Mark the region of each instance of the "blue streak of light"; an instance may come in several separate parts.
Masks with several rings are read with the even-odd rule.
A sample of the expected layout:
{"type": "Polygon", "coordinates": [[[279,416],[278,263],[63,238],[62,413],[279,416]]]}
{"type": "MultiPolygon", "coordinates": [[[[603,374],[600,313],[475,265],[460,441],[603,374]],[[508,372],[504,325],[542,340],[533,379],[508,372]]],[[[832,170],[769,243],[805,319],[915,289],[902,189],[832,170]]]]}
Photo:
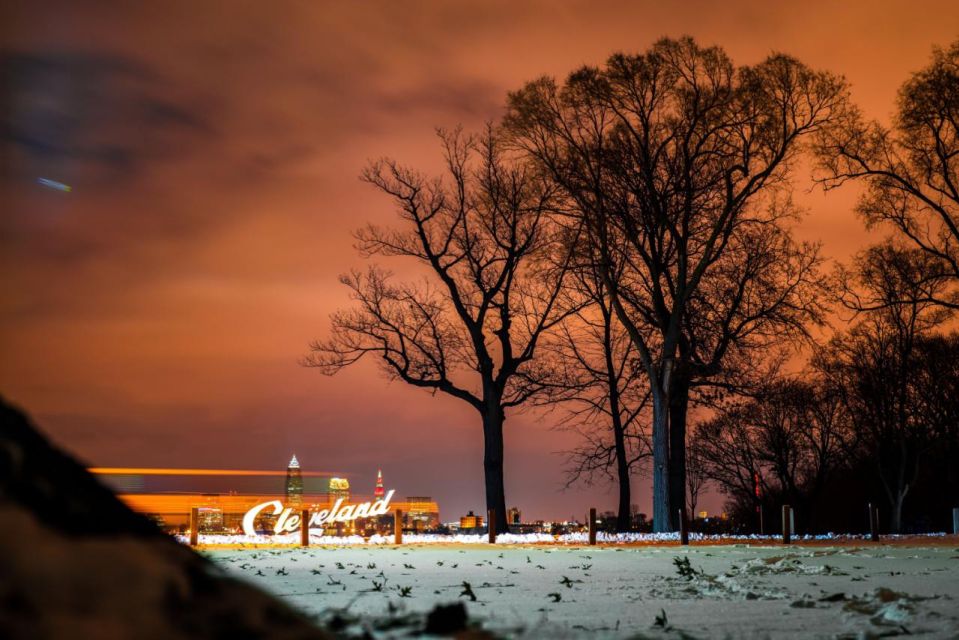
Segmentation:
{"type": "Polygon", "coordinates": [[[50,179],[41,177],[37,179],[37,183],[43,186],[60,191],[67,193],[72,192],[72,187],[63,183],[50,179]]]}

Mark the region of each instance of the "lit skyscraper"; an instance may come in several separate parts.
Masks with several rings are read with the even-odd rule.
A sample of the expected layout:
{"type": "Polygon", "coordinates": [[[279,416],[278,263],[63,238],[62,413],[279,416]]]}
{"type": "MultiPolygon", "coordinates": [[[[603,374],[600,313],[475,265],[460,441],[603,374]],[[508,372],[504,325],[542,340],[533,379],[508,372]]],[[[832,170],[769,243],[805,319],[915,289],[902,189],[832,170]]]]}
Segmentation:
{"type": "Polygon", "coordinates": [[[299,462],[294,454],[288,465],[286,479],[285,494],[287,503],[292,504],[301,504],[303,492],[303,482],[299,462]]]}
{"type": "Polygon", "coordinates": [[[334,477],[329,479],[329,495],[332,502],[342,498],[345,501],[349,501],[350,497],[350,488],[348,480],[345,478],[340,478],[334,477]]]}
{"type": "Polygon", "coordinates": [[[385,495],[385,491],[383,483],[382,472],[381,470],[378,470],[377,478],[375,487],[374,492],[374,498],[378,499],[382,499],[385,495]]]}

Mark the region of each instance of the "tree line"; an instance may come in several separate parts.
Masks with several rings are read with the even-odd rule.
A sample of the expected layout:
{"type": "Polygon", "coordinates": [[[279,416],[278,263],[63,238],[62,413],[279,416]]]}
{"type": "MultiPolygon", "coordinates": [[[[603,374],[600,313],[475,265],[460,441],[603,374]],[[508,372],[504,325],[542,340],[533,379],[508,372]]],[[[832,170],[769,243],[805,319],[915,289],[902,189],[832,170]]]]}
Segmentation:
{"type": "Polygon", "coordinates": [[[959,202],[956,156],[959,151],[959,43],[934,54],[931,64],[904,83],[892,128],[867,121],[852,102],[845,79],[778,53],[752,66],[736,66],[724,51],[685,38],[660,40],[642,54],[613,54],[604,65],[579,68],[561,82],[543,76],[507,96],[505,116],[477,134],[439,130],[446,170],[432,177],[388,158],[370,163],[361,178],[391,198],[400,219],[394,227],[365,226],[354,234],[363,257],[403,257],[417,262],[427,274],[421,281],[398,282],[379,265],[341,276],[355,304],[332,315],[329,336],[312,344],[305,363],[331,375],[370,354],[387,377],[459,399],[477,411],[484,437],[485,500],[505,532],[504,429],[509,411],[543,405],[559,412],[558,423],[583,435],[583,446],[570,454],[570,481],[606,476],[619,485],[619,529],[629,527],[631,475],[647,470],[652,476],[654,530],[671,531],[706,481],[716,483],[738,507],[753,508],[755,500],[789,497],[812,526],[816,503],[836,475],[869,466],[898,514],[934,452],[957,446],[948,350],[957,340],[942,330],[959,304],[959,202]],[[865,186],[857,209],[867,222],[895,232],[842,269],[828,269],[817,244],[795,239],[803,213],[792,200],[793,178],[808,164],[826,190],[854,180],[865,186]],[[838,308],[850,313],[849,327],[828,338],[828,321],[838,308]],[[786,373],[798,353],[812,353],[801,375],[786,373]],[[709,418],[691,426],[690,411],[709,418]]]}

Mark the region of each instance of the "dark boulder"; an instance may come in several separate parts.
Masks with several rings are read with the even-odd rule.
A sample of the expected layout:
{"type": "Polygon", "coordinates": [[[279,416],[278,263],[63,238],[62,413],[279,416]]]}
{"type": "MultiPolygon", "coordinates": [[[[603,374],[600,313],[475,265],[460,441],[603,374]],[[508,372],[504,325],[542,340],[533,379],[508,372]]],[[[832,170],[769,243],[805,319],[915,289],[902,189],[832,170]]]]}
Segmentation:
{"type": "Polygon", "coordinates": [[[132,511],[73,458],[51,445],[22,413],[0,400],[0,637],[11,639],[74,638],[165,638],[318,638],[329,637],[306,617],[254,587],[224,575],[214,564],[163,534],[146,518],[132,511]]]}

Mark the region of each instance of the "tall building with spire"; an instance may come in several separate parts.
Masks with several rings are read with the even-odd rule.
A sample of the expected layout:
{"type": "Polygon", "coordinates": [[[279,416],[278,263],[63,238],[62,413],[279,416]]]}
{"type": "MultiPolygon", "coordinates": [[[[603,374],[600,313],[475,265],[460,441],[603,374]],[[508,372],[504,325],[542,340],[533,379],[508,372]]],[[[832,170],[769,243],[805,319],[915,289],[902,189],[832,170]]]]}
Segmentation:
{"type": "Polygon", "coordinates": [[[286,476],[285,495],[288,504],[301,504],[303,492],[303,481],[299,463],[294,453],[289,463],[286,476]]]}
{"type": "Polygon", "coordinates": [[[378,470],[376,485],[374,491],[374,499],[381,499],[385,497],[385,491],[383,483],[382,475],[382,471],[378,470]]]}

